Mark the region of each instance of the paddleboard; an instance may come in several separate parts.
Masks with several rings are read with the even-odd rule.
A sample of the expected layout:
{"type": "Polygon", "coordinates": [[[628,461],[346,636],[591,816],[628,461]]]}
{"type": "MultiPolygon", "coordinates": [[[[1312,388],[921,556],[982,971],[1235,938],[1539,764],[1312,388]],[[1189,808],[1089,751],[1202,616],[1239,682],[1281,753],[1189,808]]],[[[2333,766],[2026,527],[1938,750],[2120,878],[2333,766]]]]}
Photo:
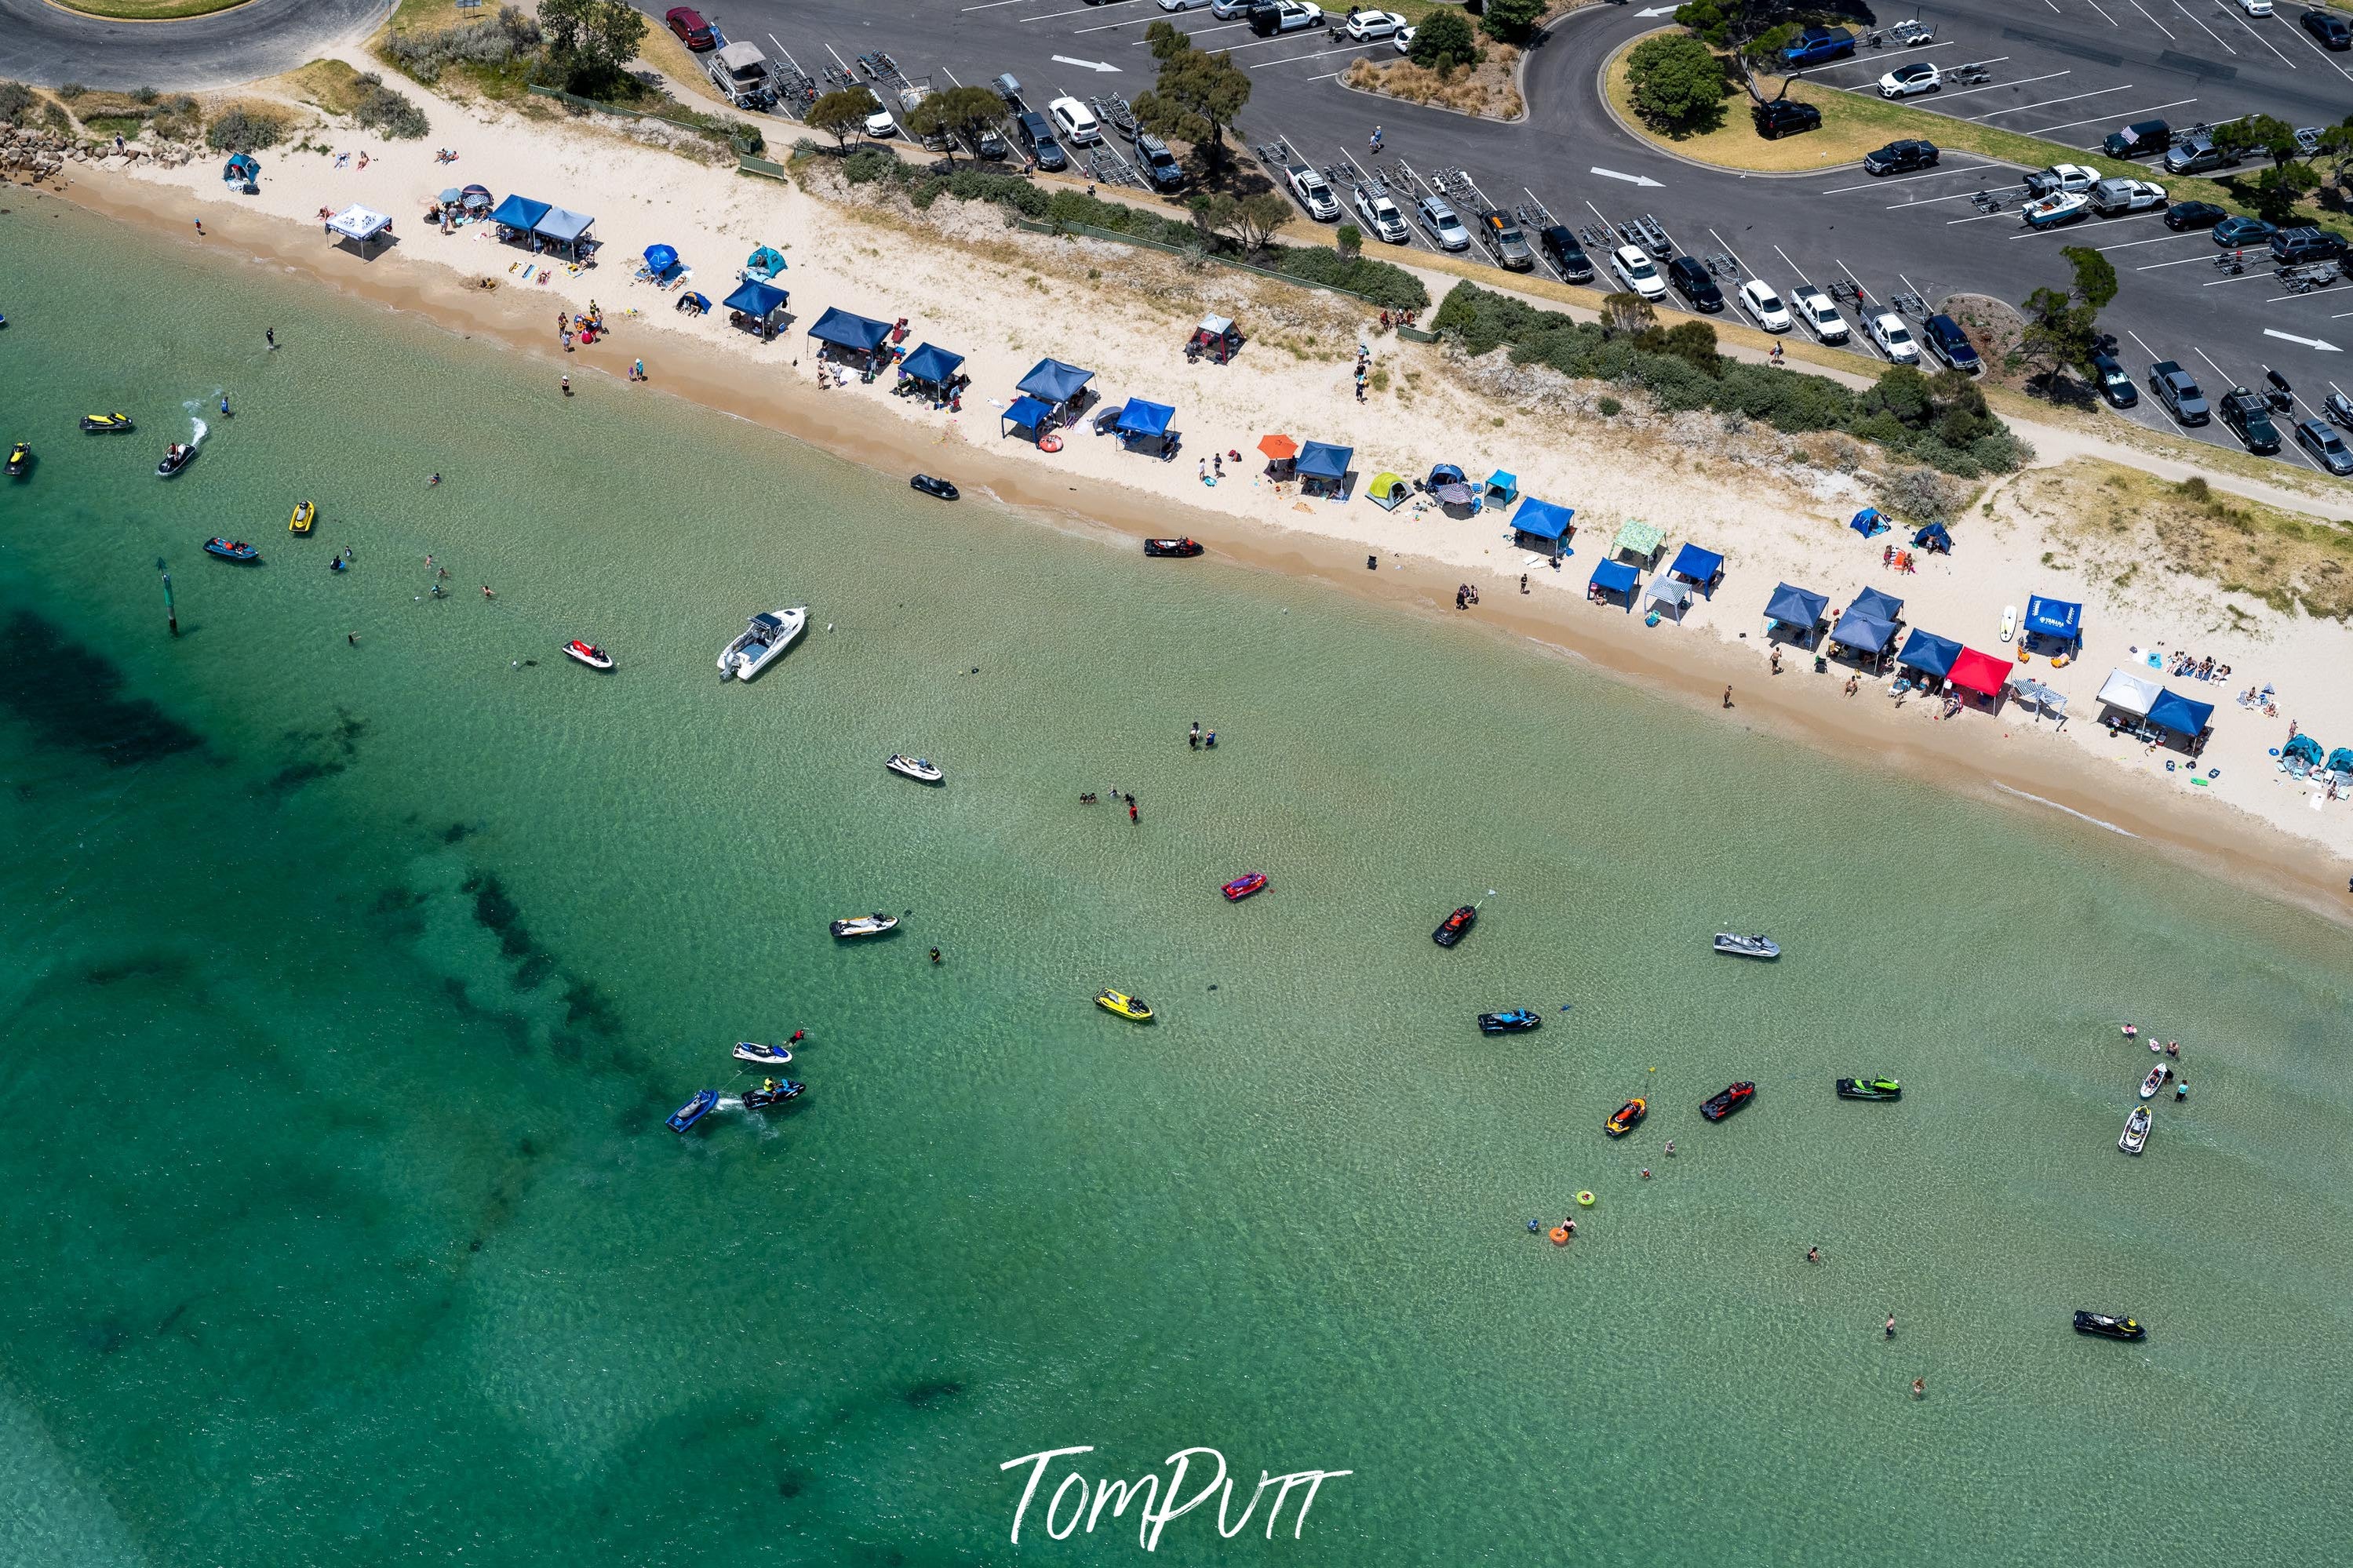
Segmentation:
{"type": "Polygon", "coordinates": [[[2000,636],[2001,641],[2006,644],[2012,640],[2016,626],[2018,612],[2016,605],[2005,606],[2000,636]]]}

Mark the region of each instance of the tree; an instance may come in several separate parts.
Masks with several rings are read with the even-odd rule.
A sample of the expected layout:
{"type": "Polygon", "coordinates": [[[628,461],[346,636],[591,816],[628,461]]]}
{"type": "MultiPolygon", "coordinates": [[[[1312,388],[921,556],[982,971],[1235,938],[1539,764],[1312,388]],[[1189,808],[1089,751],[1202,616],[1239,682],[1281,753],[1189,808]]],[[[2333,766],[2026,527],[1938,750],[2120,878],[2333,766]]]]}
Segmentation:
{"type": "Polygon", "coordinates": [[[2327,182],[2335,184],[2342,193],[2347,187],[2348,173],[2353,173],[2353,116],[2349,116],[2343,123],[2322,129],[2312,164],[2318,169],[2325,169],[2327,182]]]}
{"type": "Polygon", "coordinates": [[[1274,232],[1290,220],[1293,209],[1284,198],[1269,191],[1242,197],[1236,203],[1226,227],[1238,243],[1245,258],[1257,255],[1266,247],[1274,232]]]}
{"type": "Polygon", "coordinates": [[[935,136],[947,138],[947,161],[953,165],[957,137],[975,142],[1001,111],[1002,102],[995,92],[984,87],[964,86],[929,93],[906,116],[906,128],[911,134],[926,141],[935,136]]]}
{"type": "Polygon", "coordinates": [[[1633,335],[1656,325],[1657,316],[1651,306],[1638,295],[1629,291],[1620,291],[1607,295],[1601,303],[1599,324],[1607,337],[1633,335]]]}
{"type": "Polygon", "coordinates": [[[1516,46],[1525,43],[1534,33],[1536,26],[1549,7],[1550,0],[1486,0],[1481,23],[1481,29],[1501,42],[1516,46]]]}
{"type": "Polygon", "coordinates": [[[1676,139],[1717,129],[1725,120],[1724,100],[1732,89],[1715,54],[1698,38],[1688,34],[1666,33],[1642,41],[1628,56],[1628,78],[1637,115],[1652,127],[1676,139]]]}
{"type": "Polygon", "coordinates": [[[1453,9],[1445,9],[1430,12],[1418,26],[1408,57],[1416,65],[1441,73],[1460,65],[1476,64],[1482,57],[1467,18],[1453,9]]]}
{"type": "Polygon", "coordinates": [[[1222,167],[1229,157],[1222,135],[1250,99],[1250,76],[1232,62],[1229,52],[1209,53],[1195,48],[1187,34],[1164,20],[1148,26],[1145,39],[1160,67],[1155,88],[1137,93],[1132,106],[1138,124],[1148,132],[1194,143],[1211,170],[1222,167]]]}
{"type": "Polygon", "coordinates": [[[2243,157],[2258,153],[2270,156],[2276,169],[2302,155],[2292,127],[2272,116],[2259,113],[2225,122],[2214,128],[2212,141],[2217,149],[2243,157]]]}
{"type": "Polygon", "coordinates": [[[817,100],[804,115],[804,122],[812,129],[836,137],[838,152],[845,152],[851,138],[861,131],[867,119],[876,110],[876,103],[869,89],[859,87],[828,93],[817,100]]]}
{"type": "Polygon", "coordinates": [[[2254,183],[2253,203],[2259,217],[2284,227],[2294,223],[2295,210],[2306,195],[2317,189],[2321,183],[2321,175],[2307,163],[2292,163],[2263,171],[2254,183]]]}
{"type": "Polygon", "coordinates": [[[2018,353],[2021,363],[2037,366],[2032,378],[2051,391],[2062,368],[2085,368],[2096,343],[2096,313],[2115,299],[2119,285],[2113,265],[2096,250],[2084,247],[2067,247],[2061,252],[2073,271],[2073,289],[2064,290],[2047,287],[2034,289],[2024,303],[2027,322],[2018,353]]]}
{"type": "Polygon", "coordinates": [[[626,79],[625,65],[638,54],[647,28],[645,16],[624,0],[543,0],[539,23],[550,60],[565,71],[566,89],[583,96],[611,95],[626,79]]]}
{"type": "Polygon", "coordinates": [[[2114,267],[2099,250],[2085,247],[2072,246],[2063,247],[2061,255],[2070,265],[2073,272],[2074,299],[2094,311],[2104,309],[2116,298],[2119,289],[2119,281],[2114,267]]]}
{"type": "Polygon", "coordinates": [[[1335,248],[1343,257],[1353,258],[1360,254],[1363,243],[1363,235],[1361,229],[1354,224],[1341,224],[1335,234],[1335,248]]]}
{"type": "Polygon", "coordinates": [[[1776,69],[1781,65],[1781,49],[1799,33],[1801,21],[1823,20],[1824,6],[1788,0],[1691,0],[1675,10],[1674,20],[1714,48],[1725,51],[1732,68],[1753,100],[1762,102],[1766,97],[1756,79],[1757,69],[1776,69]]]}

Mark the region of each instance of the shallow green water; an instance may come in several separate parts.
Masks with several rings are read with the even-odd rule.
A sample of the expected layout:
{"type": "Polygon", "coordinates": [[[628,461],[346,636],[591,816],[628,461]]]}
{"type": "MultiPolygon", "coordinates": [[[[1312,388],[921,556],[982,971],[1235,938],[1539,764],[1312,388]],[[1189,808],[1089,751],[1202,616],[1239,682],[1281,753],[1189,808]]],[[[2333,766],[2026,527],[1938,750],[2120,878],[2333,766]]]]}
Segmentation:
{"type": "Polygon", "coordinates": [[[1204,562],[1159,566],[965,503],[951,510],[774,437],[592,379],[566,404],[541,365],[22,201],[1,223],[5,437],[37,440],[36,477],[0,490],[0,1561],[71,1563],[1124,1562],[1139,1556],[1134,1512],[1058,1543],[1042,1533],[1050,1476],[1012,1548],[1018,1455],[1087,1443],[1086,1474],[1141,1476],[1179,1447],[1214,1446],[1244,1476],[1335,1468],[1303,1531],[1219,1541],[1210,1507],[1169,1523],[1156,1556],[1176,1563],[2259,1563],[2325,1556],[2348,1451],[2347,942],[2296,915],[2164,868],[2114,836],[1989,809],[1722,729],[1521,647],[1204,562]],[[740,1088],[726,1046],[805,1028],[804,1100],[767,1123],[729,1109],[682,1140],[661,1119],[695,1088],[740,1088]],[[2192,1092],[2135,1162],[2114,1145],[2148,1054],[2116,1038],[2127,1016],[2186,1041],[2192,1092]],[[808,603],[812,636],[752,687],[720,685],[711,660],[749,612],[808,603]],[[168,486],[153,460],[225,386],[238,411],[168,486]],[[1771,969],[1712,957],[1707,932],[1770,929],[1790,951],[1771,969]],[[2073,1307],[2136,1311],[2155,1331],[2137,1347],[2069,1333],[2073,1307]],[[1565,1251],[1525,1233],[1584,1187],[1600,1199],[1565,1251]],[[896,939],[837,947],[827,918],[910,910],[896,939]],[[1470,1015],[1517,1003],[1546,1010],[1541,1032],[1487,1041],[1470,1015]],[[1755,1109],[1708,1128],[1696,1102],[1735,1077],[1759,1082],[1755,1109]],[[1898,1075],[1901,1105],[1838,1103],[1830,1077],[1898,1075]],[[898,748],[940,760],[951,782],[928,792],[880,769],[898,748]],[[556,658],[570,635],[605,641],[623,668],[599,679],[556,658]],[[1140,1030],[1088,1005],[1109,983],[1162,1009],[1140,1030]],[[1655,1109],[1622,1146],[1598,1124],[1631,1092],[1655,1109]],[[73,414],[128,408],[138,435],[82,438],[73,414]],[[99,275],[166,319],[91,312],[99,275]],[[197,553],[221,531],[263,546],[249,571],[197,553]],[[1450,953],[1428,931],[1472,898],[1480,927],[1450,953]],[[156,556],[172,567],[184,636],[165,637],[156,556]],[[1255,868],[1272,889],[1229,908],[1217,883],[1255,868]],[[311,541],[282,526],[302,496],[325,514],[311,541]],[[1134,789],[1142,824],[1077,795],[1134,789]],[[452,598],[426,600],[427,552],[452,569],[452,598]]]}

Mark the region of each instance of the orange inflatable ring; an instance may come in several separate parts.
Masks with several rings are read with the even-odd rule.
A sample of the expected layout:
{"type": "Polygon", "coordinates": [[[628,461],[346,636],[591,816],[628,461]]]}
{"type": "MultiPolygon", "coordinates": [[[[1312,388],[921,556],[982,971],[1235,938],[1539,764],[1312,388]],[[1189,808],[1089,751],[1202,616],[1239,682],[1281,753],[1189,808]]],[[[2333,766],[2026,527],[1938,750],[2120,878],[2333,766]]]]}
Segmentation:
{"type": "Polygon", "coordinates": [[[1565,1246],[1570,1238],[1570,1234],[1565,1226],[1555,1226],[1549,1234],[1551,1242],[1556,1246],[1565,1246]]]}
{"type": "Polygon", "coordinates": [[[1061,449],[1062,440],[1058,433],[1047,433],[1040,437],[1038,443],[1039,450],[1050,453],[1056,452],[1061,449]]]}

